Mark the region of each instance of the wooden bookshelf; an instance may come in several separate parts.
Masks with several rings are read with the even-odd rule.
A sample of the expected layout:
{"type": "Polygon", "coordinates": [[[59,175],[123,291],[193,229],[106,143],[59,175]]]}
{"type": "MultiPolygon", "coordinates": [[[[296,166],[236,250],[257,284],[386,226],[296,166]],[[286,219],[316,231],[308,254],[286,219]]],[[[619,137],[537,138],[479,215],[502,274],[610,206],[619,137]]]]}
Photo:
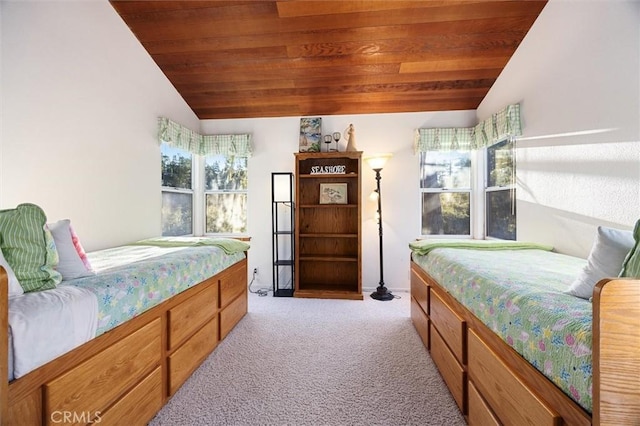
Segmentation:
{"type": "Polygon", "coordinates": [[[331,152],[327,153],[295,153],[296,205],[295,241],[296,245],[295,272],[295,297],[331,298],[354,299],[362,300],[361,272],[361,152],[331,152]],[[321,185],[338,184],[336,195],[327,201],[327,194],[332,192],[331,188],[324,187],[325,191],[321,195],[321,185]]]}

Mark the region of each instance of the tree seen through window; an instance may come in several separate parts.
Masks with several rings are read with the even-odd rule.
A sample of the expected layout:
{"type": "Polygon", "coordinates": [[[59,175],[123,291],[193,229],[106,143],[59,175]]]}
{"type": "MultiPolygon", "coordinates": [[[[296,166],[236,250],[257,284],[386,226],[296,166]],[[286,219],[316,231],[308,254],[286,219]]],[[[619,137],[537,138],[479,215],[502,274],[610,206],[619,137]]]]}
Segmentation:
{"type": "Polygon", "coordinates": [[[247,158],[240,156],[229,156],[217,155],[206,157],[205,162],[206,224],[206,233],[225,233],[236,234],[246,232],[247,188],[247,158]]]}

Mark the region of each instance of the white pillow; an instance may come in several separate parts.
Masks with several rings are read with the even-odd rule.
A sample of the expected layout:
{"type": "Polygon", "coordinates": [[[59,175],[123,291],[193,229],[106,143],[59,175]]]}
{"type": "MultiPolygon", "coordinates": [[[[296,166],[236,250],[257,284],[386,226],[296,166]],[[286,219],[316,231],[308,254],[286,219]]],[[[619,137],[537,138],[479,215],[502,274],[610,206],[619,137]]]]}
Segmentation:
{"type": "Polygon", "coordinates": [[[24,290],[17,279],[11,267],[5,259],[1,249],[0,250],[0,265],[5,269],[8,276],[8,296],[9,298],[17,296],[24,294],[24,290]]]}
{"type": "Polygon", "coordinates": [[[77,251],[72,239],[72,235],[70,227],[70,220],[66,219],[47,225],[53,236],[59,257],[59,262],[56,269],[62,276],[62,280],[69,280],[94,275],[96,274],[87,268],[77,251]]]}
{"type": "Polygon", "coordinates": [[[635,243],[632,231],[627,231],[599,226],[597,229],[596,237],[590,253],[587,260],[587,265],[565,293],[586,299],[592,297],[595,285],[602,279],[608,277],[617,277],[622,269],[623,262],[635,243]]]}

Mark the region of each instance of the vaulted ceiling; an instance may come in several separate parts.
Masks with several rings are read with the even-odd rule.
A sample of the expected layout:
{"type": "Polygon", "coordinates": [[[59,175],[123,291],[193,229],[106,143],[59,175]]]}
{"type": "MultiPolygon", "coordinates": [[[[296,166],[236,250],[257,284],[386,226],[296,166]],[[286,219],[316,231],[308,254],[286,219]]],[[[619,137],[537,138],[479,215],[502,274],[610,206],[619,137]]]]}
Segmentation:
{"type": "Polygon", "coordinates": [[[544,7],[547,1],[429,1],[382,0],[375,1],[320,0],[238,1],[111,1],[112,5],[199,118],[206,119],[432,111],[476,109],[544,7]]]}

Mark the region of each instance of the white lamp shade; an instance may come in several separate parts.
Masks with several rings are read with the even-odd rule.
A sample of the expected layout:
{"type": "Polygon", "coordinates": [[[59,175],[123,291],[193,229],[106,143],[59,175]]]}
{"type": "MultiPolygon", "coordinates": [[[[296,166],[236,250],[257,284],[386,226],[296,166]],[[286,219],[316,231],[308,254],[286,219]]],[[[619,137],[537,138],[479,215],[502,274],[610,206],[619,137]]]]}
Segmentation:
{"type": "Polygon", "coordinates": [[[273,201],[283,202],[291,201],[291,194],[292,190],[291,185],[291,178],[289,174],[273,174],[273,185],[274,197],[273,201]]]}
{"type": "Polygon", "coordinates": [[[364,159],[373,170],[380,170],[385,166],[386,161],[392,157],[392,153],[382,153],[368,156],[364,158],[364,159]]]}

